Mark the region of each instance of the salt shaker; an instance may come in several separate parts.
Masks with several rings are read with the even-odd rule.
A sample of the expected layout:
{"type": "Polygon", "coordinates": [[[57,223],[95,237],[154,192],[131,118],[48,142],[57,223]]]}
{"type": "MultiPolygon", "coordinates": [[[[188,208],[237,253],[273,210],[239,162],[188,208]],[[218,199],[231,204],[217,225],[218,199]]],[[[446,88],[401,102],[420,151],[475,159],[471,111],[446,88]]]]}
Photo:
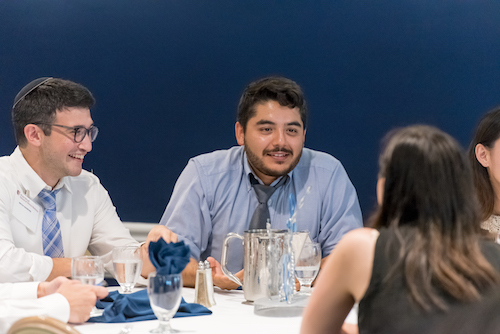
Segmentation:
{"type": "Polygon", "coordinates": [[[198,267],[196,275],[195,290],[195,298],[194,302],[202,305],[206,307],[210,307],[215,305],[213,284],[212,277],[212,272],[209,261],[199,261],[198,267]]]}

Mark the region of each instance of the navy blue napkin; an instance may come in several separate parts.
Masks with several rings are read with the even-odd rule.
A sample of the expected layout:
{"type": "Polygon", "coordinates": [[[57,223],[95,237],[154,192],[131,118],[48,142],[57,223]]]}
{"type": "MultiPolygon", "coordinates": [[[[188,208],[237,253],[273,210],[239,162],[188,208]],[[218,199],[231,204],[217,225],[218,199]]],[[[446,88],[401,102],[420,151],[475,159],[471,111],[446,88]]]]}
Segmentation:
{"type": "MultiPolygon", "coordinates": [[[[130,294],[121,294],[117,291],[113,291],[105,298],[97,302],[96,307],[105,309],[102,316],[89,318],[88,322],[102,322],[107,323],[126,322],[148,320],[155,320],[156,318],[151,308],[146,289],[130,294]]],[[[190,253],[189,248],[183,241],[176,243],[166,243],[162,238],[158,241],[149,243],[149,256],[152,263],[157,269],[157,273],[166,274],[174,274],[181,273],[189,262],[190,258],[190,253]]],[[[191,303],[187,303],[182,299],[178,310],[174,317],[182,317],[203,315],[207,315],[213,313],[208,309],[202,305],[191,303]]]]}
{"type": "MultiPolygon", "coordinates": [[[[89,318],[88,322],[111,323],[149,320],[153,320],[157,319],[152,311],[146,289],[130,294],[121,294],[117,291],[113,291],[105,298],[97,302],[97,308],[104,308],[105,310],[102,316],[89,318]]],[[[201,305],[192,303],[188,303],[182,298],[179,308],[173,318],[191,316],[208,315],[212,313],[209,309],[201,305]]]]}
{"type": "Polygon", "coordinates": [[[149,256],[150,260],[157,270],[157,273],[163,275],[168,275],[181,273],[190,261],[190,251],[189,246],[185,245],[183,241],[175,243],[166,243],[164,239],[160,238],[157,242],[151,242],[149,245],[149,256]]]}

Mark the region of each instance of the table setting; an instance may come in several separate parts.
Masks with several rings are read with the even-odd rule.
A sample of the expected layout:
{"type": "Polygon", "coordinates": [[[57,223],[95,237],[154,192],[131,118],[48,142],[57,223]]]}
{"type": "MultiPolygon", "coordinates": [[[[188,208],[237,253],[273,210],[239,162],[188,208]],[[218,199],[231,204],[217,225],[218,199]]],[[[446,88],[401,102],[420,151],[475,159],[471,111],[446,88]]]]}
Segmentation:
{"type": "MultiPolygon", "coordinates": [[[[293,255],[287,259],[286,254],[292,248],[282,247],[287,243],[292,246],[293,232],[287,240],[286,231],[260,230],[246,237],[251,239],[258,235],[260,240],[268,240],[252,251],[259,253],[264,262],[259,263],[245,264],[245,271],[259,273],[260,288],[248,276],[242,290],[223,290],[212,285],[211,276],[211,269],[201,262],[197,274],[197,288],[182,287],[182,271],[190,260],[189,247],[182,242],[174,243],[166,243],[162,238],[157,242],[152,242],[149,247],[150,258],[157,271],[149,275],[147,287],[134,287],[137,274],[132,270],[115,272],[115,278],[121,275],[122,287],[109,287],[110,295],[96,304],[103,314],[91,317],[88,322],[73,327],[83,334],[180,333],[217,333],[236,332],[240,334],[253,333],[298,333],[300,329],[302,311],[308,300],[311,291],[296,292],[292,287],[287,297],[283,292],[286,269],[283,259],[294,262],[299,264],[297,268],[307,280],[302,280],[304,287],[309,288],[310,282],[315,278],[321,257],[317,245],[305,239],[301,232],[301,249],[305,249],[303,255],[299,249],[295,260],[293,255]],[[123,282],[125,276],[131,277],[125,288],[123,282]],[[204,302],[207,307],[193,302],[204,302]],[[277,251],[280,247],[285,250],[277,251]],[[253,266],[251,271],[249,265],[253,266]]],[[[357,313],[355,307],[347,318],[346,322],[357,323],[357,313]]],[[[130,260],[116,255],[117,262],[123,263],[130,260]]],[[[126,264],[122,269],[127,270],[126,264]]]]}
{"type": "MultiPolygon", "coordinates": [[[[302,319],[300,316],[288,318],[279,318],[259,316],[254,313],[254,306],[246,302],[242,290],[224,290],[214,287],[214,296],[216,304],[210,308],[213,314],[193,317],[176,317],[171,320],[171,324],[173,328],[181,333],[195,333],[218,334],[233,331],[240,334],[253,333],[298,333],[302,319]]],[[[73,327],[82,334],[118,334],[124,328],[131,328],[128,333],[132,334],[137,333],[148,333],[152,330],[158,327],[159,320],[147,320],[145,321],[139,321],[123,323],[103,323],[89,322],[73,327]]],[[[182,297],[188,302],[193,301],[195,296],[195,288],[182,288],[182,297]]],[[[143,288],[135,288],[134,291],[139,291],[144,290],[143,288]]]]}

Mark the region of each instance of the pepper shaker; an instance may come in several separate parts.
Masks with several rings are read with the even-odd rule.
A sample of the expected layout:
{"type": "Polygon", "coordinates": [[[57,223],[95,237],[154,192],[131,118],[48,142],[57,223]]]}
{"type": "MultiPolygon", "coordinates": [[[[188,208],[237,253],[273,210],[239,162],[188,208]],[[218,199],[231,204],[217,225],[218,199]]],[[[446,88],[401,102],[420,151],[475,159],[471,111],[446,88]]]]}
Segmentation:
{"type": "Polygon", "coordinates": [[[212,277],[212,270],[208,261],[199,261],[198,268],[196,273],[195,292],[195,298],[194,302],[202,305],[206,307],[210,307],[215,305],[214,295],[214,291],[212,277]]]}

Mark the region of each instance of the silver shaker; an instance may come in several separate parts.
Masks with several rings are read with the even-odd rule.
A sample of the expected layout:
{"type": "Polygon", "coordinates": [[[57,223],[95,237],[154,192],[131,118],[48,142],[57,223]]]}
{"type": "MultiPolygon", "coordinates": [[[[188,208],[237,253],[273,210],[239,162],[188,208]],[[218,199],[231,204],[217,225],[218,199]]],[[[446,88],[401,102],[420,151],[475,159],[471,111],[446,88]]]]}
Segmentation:
{"type": "Polygon", "coordinates": [[[208,261],[199,261],[198,268],[196,273],[195,292],[195,298],[194,303],[197,303],[209,308],[210,307],[215,305],[214,294],[213,282],[212,277],[212,270],[208,261]]]}

